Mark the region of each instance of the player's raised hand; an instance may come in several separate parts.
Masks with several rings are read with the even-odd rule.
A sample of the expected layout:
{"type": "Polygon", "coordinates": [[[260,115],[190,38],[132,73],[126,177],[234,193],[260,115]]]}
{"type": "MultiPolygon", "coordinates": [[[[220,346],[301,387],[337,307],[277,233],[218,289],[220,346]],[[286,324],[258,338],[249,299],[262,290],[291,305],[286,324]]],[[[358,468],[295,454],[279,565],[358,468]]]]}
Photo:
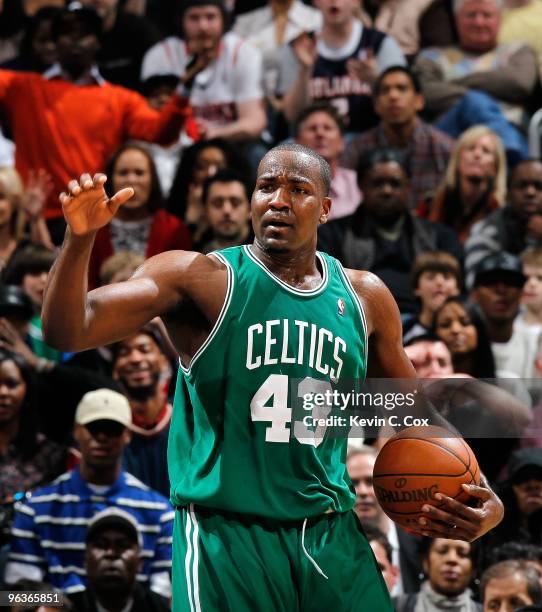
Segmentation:
{"type": "Polygon", "coordinates": [[[108,178],[103,174],[96,174],[93,178],[88,174],[82,174],[79,180],[73,180],[68,183],[67,192],[61,193],[59,197],[65,219],[74,235],[84,235],[96,230],[108,224],[116,213],[119,207],[134,195],[134,190],[130,187],[122,189],[116,193],[113,197],[109,198],[103,187],[108,178]]]}

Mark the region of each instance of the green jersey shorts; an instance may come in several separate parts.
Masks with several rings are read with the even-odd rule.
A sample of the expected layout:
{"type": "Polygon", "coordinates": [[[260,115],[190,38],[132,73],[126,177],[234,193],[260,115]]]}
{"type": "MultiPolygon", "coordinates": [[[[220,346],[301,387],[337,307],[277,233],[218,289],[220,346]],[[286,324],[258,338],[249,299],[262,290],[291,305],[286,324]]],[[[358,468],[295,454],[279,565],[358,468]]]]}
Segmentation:
{"type": "Polygon", "coordinates": [[[394,612],[388,591],[369,544],[354,511],[326,514],[300,521],[279,522],[247,515],[212,510],[191,504],[176,510],[173,544],[173,612],[394,612]]]}

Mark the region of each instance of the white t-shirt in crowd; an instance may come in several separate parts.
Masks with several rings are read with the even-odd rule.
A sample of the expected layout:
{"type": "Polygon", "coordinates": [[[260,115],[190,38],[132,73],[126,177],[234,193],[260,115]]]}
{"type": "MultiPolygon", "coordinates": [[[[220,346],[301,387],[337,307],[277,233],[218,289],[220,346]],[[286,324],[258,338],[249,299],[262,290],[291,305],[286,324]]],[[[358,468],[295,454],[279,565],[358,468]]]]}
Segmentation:
{"type": "MultiPolygon", "coordinates": [[[[212,126],[222,126],[238,119],[236,104],[251,100],[263,98],[263,73],[261,52],[234,33],[229,31],[222,37],[218,57],[203,71],[197,75],[189,98],[196,118],[204,119],[212,126]]],[[[144,80],[154,75],[171,74],[182,76],[190,58],[185,41],[176,37],[169,37],[150,48],[145,55],[142,64],[141,79],[144,80]]]]}

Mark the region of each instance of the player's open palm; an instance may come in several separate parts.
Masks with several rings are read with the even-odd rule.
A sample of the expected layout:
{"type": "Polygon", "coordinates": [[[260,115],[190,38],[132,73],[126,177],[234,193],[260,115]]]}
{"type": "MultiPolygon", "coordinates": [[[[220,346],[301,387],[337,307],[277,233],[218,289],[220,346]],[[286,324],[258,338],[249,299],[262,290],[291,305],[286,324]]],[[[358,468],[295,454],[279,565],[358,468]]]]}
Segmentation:
{"type": "Polygon", "coordinates": [[[119,207],[133,196],[134,191],[131,187],[122,189],[116,193],[113,197],[109,198],[105,191],[104,187],[107,177],[103,174],[96,174],[93,178],[88,174],[82,174],[79,181],[75,180],[70,181],[67,187],[68,191],[61,193],[59,198],[62,206],[65,219],[75,235],[84,235],[96,230],[108,224],[116,213],[119,207]]]}

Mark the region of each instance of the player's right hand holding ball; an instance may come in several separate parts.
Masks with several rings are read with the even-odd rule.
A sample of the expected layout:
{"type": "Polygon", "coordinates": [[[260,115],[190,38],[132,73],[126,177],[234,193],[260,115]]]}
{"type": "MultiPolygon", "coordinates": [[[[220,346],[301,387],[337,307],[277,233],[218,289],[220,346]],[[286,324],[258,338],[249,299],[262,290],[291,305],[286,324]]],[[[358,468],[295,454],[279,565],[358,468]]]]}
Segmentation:
{"type": "Polygon", "coordinates": [[[73,234],[82,236],[97,230],[109,223],[116,213],[119,207],[134,195],[134,190],[130,187],[121,189],[113,197],[109,198],[103,187],[108,178],[102,173],[95,174],[93,178],[86,173],[81,175],[79,181],[73,180],[68,183],[67,191],[60,194],[59,199],[62,206],[64,216],[73,234]]]}

